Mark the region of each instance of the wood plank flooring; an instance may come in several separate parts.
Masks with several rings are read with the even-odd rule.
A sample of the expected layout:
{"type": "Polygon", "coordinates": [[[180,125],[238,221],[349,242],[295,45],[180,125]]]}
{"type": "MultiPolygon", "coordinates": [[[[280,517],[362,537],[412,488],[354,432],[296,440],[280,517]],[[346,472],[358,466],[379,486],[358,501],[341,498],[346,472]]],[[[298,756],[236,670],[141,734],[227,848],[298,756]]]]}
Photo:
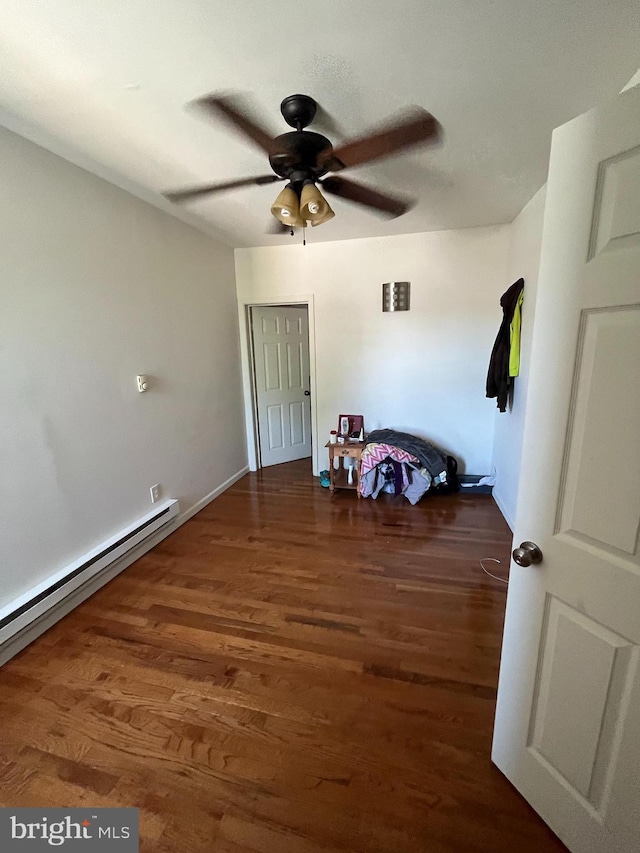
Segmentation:
{"type": "Polygon", "coordinates": [[[565,849],[489,761],[506,587],[483,575],[478,560],[491,555],[508,564],[510,533],[491,498],[466,495],[427,497],[413,508],[400,496],[358,501],[354,493],[340,492],[333,499],[311,476],[308,460],[272,468],[247,476],[0,670],[0,806],[139,806],[142,850],[157,853],[416,853],[446,851],[553,851],[565,849]]]}

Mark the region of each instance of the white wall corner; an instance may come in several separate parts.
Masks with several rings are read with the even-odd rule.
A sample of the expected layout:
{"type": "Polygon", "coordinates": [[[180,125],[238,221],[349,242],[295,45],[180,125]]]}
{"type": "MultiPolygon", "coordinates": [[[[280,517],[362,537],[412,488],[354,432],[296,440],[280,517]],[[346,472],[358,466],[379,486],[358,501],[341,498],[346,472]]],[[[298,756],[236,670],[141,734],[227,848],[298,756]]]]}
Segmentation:
{"type": "Polygon", "coordinates": [[[492,496],[494,500],[505,520],[512,532],[513,532],[514,528],[514,519],[511,514],[508,510],[505,503],[501,498],[499,492],[496,492],[495,486],[492,492],[492,496]]]}
{"type": "Polygon", "coordinates": [[[182,524],[194,516],[215,499],[239,480],[250,471],[249,465],[246,465],[205,496],[190,508],[179,515],[178,520],[178,524],[182,524]]]}

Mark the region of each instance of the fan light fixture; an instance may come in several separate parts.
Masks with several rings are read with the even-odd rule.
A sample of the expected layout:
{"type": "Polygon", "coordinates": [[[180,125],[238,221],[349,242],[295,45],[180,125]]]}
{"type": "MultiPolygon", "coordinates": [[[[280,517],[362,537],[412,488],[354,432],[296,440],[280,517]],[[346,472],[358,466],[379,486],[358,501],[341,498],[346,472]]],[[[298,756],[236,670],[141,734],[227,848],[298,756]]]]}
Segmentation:
{"type": "Polygon", "coordinates": [[[280,192],[272,206],[271,211],[275,218],[287,226],[294,227],[305,227],[307,220],[314,226],[319,225],[330,220],[335,214],[313,181],[307,179],[303,183],[299,198],[294,184],[291,182],[280,192]]]}
{"type": "Polygon", "coordinates": [[[287,226],[296,227],[304,227],[305,221],[300,214],[300,208],[298,196],[290,182],[278,195],[271,208],[271,212],[275,218],[287,226]]]}
{"type": "Polygon", "coordinates": [[[330,219],[335,215],[328,203],[314,183],[310,180],[306,180],[303,185],[300,200],[300,212],[303,219],[311,222],[312,226],[322,224],[330,219]]]}

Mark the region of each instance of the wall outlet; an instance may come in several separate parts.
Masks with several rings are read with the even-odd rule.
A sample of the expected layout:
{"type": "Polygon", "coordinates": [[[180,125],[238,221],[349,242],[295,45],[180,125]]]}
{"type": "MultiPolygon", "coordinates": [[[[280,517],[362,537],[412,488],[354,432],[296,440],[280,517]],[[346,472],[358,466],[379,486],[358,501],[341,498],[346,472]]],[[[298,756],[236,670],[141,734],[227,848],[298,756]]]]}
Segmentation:
{"type": "Polygon", "coordinates": [[[150,487],[151,502],[154,503],[158,502],[160,498],[161,487],[159,483],[154,485],[150,487]]]}

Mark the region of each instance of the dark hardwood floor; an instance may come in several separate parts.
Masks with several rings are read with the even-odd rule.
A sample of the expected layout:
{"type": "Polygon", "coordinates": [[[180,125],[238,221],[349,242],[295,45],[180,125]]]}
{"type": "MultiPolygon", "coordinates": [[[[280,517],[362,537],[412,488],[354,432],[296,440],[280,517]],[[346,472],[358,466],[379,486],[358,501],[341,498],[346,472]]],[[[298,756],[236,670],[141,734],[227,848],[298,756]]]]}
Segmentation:
{"type": "Polygon", "coordinates": [[[163,853],[315,853],[436,853],[440,851],[550,851],[565,850],[489,760],[506,587],[483,575],[478,560],[492,555],[507,564],[511,534],[489,497],[464,495],[429,497],[413,508],[401,497],[357,501],[354,493],[341,492],[331,499],[304,461],[271,468],[242,480],[0,670],[0,806],[139,806],[143,851],[163,853]]]}

